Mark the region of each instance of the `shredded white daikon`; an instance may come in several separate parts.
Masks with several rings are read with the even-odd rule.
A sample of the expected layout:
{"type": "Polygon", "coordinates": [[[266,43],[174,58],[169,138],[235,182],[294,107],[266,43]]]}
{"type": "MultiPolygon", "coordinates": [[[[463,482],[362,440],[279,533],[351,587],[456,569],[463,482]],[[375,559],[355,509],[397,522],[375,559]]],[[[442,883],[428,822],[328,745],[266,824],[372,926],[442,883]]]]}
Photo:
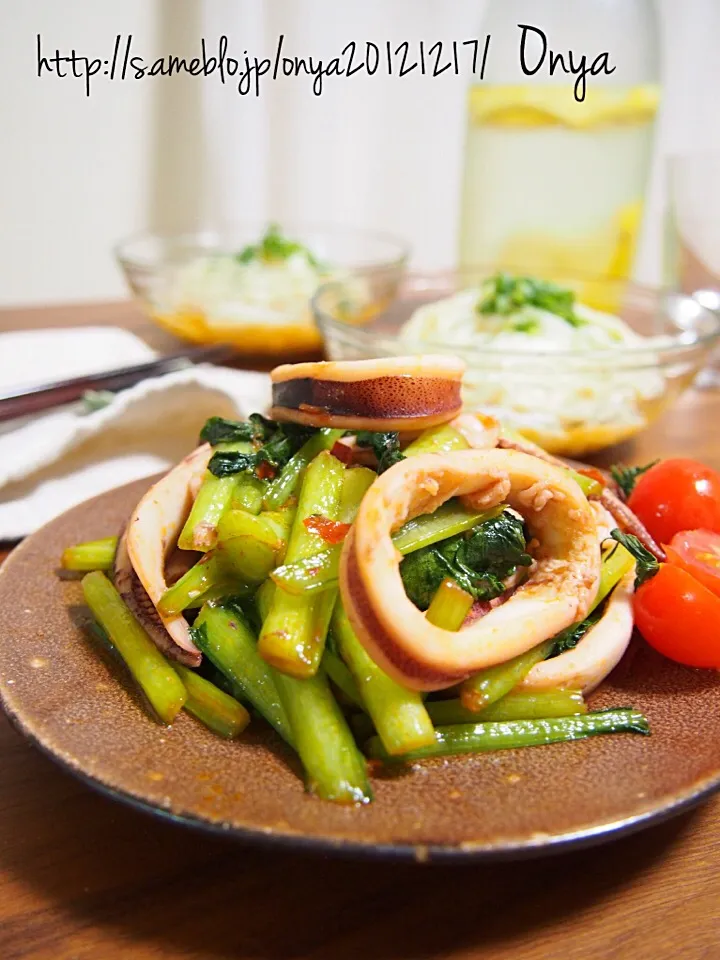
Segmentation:
{"type": "Polygon", "coordinates": [[[281,260],[269,262],[260,259],[244,262],[230,255],[201,257],[177,269],[172,280],[163,291],[158,306],[161,312],[173,313],[192,312],[202,313],[208,325],[214,328],[244,324],[285,324],[291,321],[312,323],[307,303],[321,284],[338,277],[326,268],[314,265],[303,252],[299,252],[281,260]]]}
{"type": "Polygon", "coordinates": [[[464,382],[466,404],[496,417],[515,429],[535,431],[546,439],[553,438],[552,447],[562,446],[563,437],[580,428],[615,427],[620,431],[645,424],[643,405],[664,394],[666,380],[658,369],[657,351],[670,343],[670,337],[641,337],[618,317],[575,303],[574,315],[579,322],[573,324],[561,316],[532,305],[524,305],[508,314],[483,313],[476,306],[487,296],[487,287],[466,290],[418,309],[403,327],[399,338],[406,345],[442,344],[445,349],[454,348],[469,363],[464,382]]]}

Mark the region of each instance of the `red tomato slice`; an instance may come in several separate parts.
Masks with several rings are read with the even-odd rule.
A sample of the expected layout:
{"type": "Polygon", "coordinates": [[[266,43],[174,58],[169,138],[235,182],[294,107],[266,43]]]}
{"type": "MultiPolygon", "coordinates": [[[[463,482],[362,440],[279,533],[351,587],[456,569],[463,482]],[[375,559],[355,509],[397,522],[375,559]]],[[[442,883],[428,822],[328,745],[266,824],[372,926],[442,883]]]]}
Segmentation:
{"type": "Polygon", "coordinates": [[[720,596],[720,534],[705,530],[694,530],[676,534],[669,545],[665,547],[668,561],[684,569],[715,594],[720,596]]]}
{"type": "Polygon", "coordinates": [[[633,607],[635,623],[645,640],[660,653],[673,660],[691,667],[720,668],[720,599],[683,568],[669,563],[660,565],[660,571],[644,583],[635,593],[633,607]]]}
{"type": "Polygon", "coordinates": [[[699,462],[687,459],[671,459],[660,462],[640,477],[628,501],[628,505],[658,543],[670,543],[674,535],[682,531],[701,529],[720,533],[720,474],[699,462]]]}

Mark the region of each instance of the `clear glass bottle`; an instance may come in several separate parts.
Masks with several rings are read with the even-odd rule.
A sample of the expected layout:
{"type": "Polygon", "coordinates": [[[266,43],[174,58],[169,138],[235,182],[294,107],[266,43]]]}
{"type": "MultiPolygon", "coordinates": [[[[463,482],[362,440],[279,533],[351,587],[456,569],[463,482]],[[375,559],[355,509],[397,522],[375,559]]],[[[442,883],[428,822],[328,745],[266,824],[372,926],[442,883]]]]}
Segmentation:
{"type": "MultiPolygon", "coordinates": [[[[491,0],[479,36],[491,35],[484,80],[477,78],[468,95],[459,253],[460,266],[501,266],[556,278],[582,275],[626,277],[631,271],[649,175],[655,120],[660,99],[658,34],[653,0],[585,0],[571,4],[560,0],[491,0]],[[520,23],[543,31],[547,42],[544,60],[532,76],[521,69],[520,49],[523,33],[520,23]],[[579,65],[584,54],[588,70],[595,63],[596,75],[586,74],[584,96],[579,73],[563,72],[579,65]],[[551,76],[550,55],[562,54],[551,76]],[[598,56],[606,51],[609,74],[598,56]]],[[[527,30],[524,63],[529,70],[537,66],[544,45],[538,32],[527,30]]]]}

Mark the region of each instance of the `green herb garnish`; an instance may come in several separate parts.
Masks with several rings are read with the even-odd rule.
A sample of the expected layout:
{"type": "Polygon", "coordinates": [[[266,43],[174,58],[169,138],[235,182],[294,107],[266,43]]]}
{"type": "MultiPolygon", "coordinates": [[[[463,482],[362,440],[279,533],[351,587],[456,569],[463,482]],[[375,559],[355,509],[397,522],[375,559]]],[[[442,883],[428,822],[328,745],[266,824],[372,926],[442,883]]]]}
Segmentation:
{"type": "Polygon", "coordinates": [[[514,332],[526,333],[530,335],[534,335],[540,332],[541,326],[540,322],[535,318],[520,318],[512,323],[511,328],[514,332]]]}
{"type": "Polygon", "coordinates": [[[635,590],[658,572],[660,568],[660,564],[653,554],[645,548],[638,538],[633,535],[623,533],[618,529],[611,531],[611,537],[624,546],[636,560],[636,569],[635,590]]]}
{"type": "Polygon", "coordinates": [[[617,484],[623,492],[626,498],[631,494],[639,477],[645,473],[659,462],[659,458],[643,466],[627,467],[619,464],[611,466],[610,473],[617,484]]]}
{"type": "Polygon", "coordinates": [[[319,263],[309,249],[300,243],[289,239],[283,236],[277,224],[271,224],[258,244],[250,244],[236,255],[237,261],[244,264],[257,260],[267,264],[282,262],[297,254],[303,255],[309,264],[315,268],[319,268],[319,263]]]}
{"type": "Polygon", "coordinates": [[[480,299],[476,308],[478,313],[505,316],[511,315],[526,307],[535,307],[559,316],[575,328],[581,326],[586,322],[575,313],[576,296],[573,291],[548,281],[539,280],[531,277],[515,276],[501,272],[487,281],[487,291],[480,299]]]}

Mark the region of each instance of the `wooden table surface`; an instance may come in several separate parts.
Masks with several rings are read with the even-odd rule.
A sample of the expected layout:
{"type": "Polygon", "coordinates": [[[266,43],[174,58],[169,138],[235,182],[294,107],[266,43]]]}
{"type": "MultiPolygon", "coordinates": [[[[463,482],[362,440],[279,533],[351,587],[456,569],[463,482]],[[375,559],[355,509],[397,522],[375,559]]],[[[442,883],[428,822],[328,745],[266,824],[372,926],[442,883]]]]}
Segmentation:
{"type": "MultiPolygon", "coordinates": [[[[720,958],[720,802],[712,801],[667,823],[594,849],[523,862],[456,867],[354,862],[298,856],[238,845],[169,825],[105,799],[60,770],[21,739],[3,718],[0,722],[0,959],[97,960],[164,958],[200,958],[364,960],[436,958],[506,960],[647,960],[720,958]]],[[[689,393],[674,412],[617,457],[642,461],[669,453],[697,456],[720,469],[720,392],[689,393]]],[[[100,321],[140,328],[142,320],[126,305],[91,308],[0,313],[0,329],[100,321]]]]}

